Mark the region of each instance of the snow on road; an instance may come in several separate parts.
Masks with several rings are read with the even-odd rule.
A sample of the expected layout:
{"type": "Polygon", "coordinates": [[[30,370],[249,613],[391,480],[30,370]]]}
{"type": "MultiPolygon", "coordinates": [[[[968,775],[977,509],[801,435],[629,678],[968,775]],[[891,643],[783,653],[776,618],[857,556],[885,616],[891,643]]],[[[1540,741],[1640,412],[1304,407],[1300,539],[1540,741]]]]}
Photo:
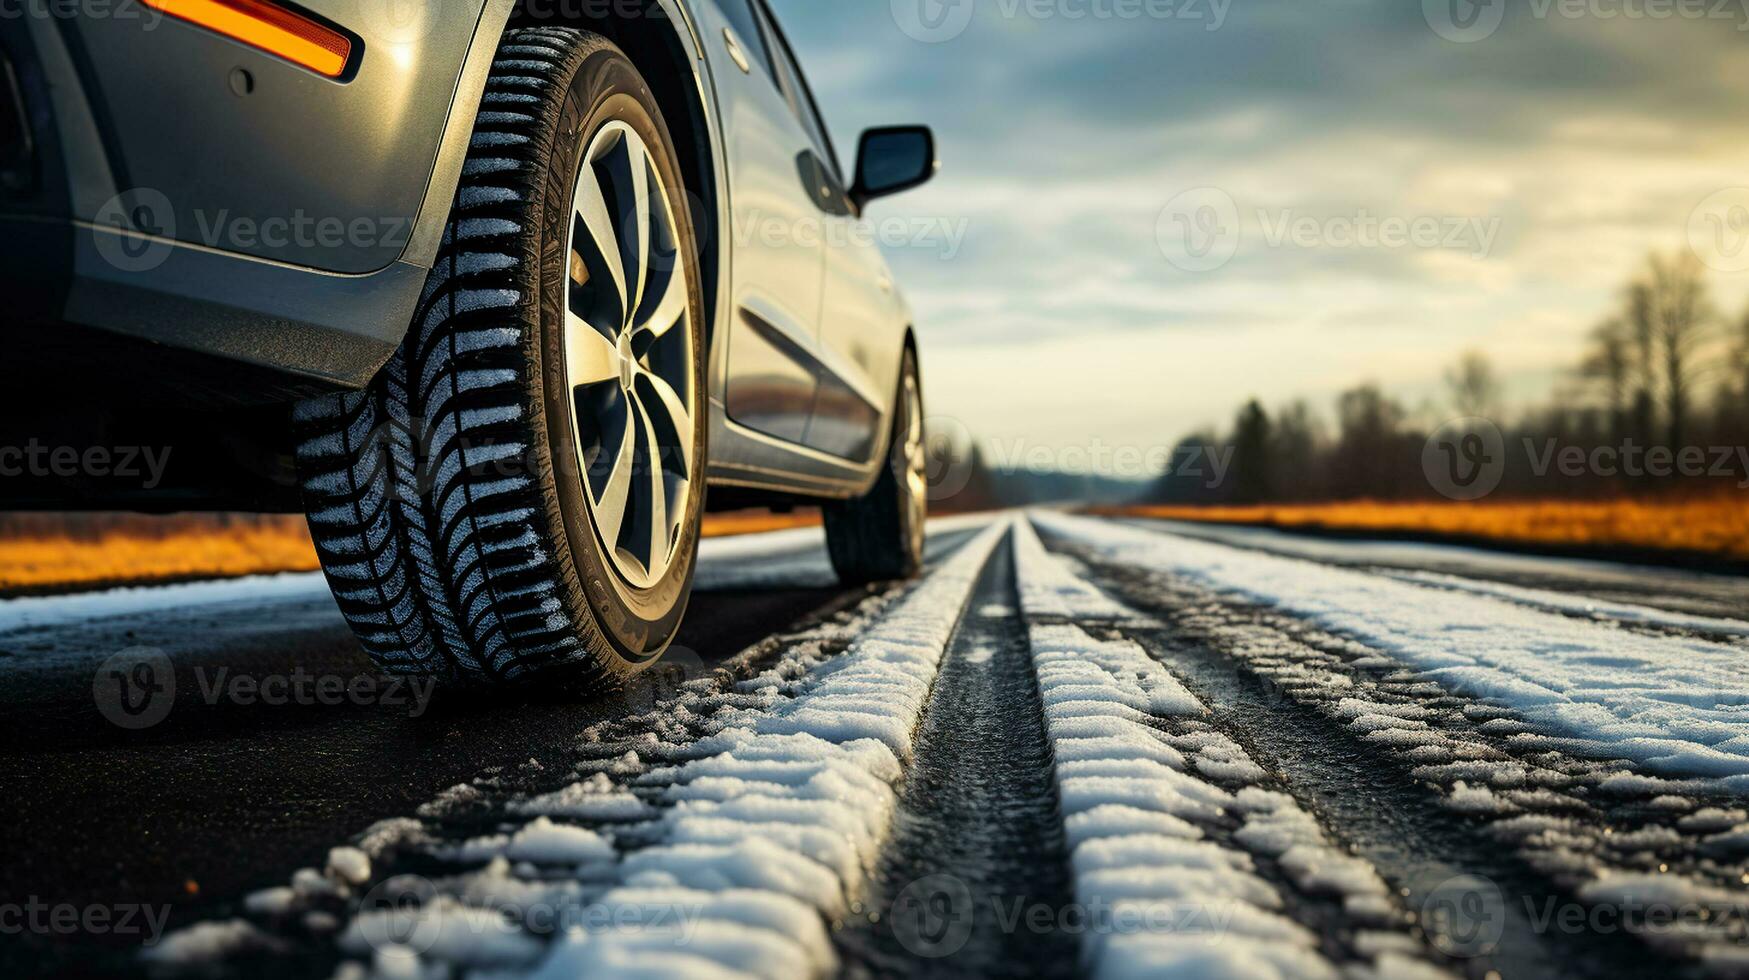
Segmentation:
{"type": "MultiPolygon", "coordinates": [[[[901,795],[957,762],[918,731],[956,717],[935,683],[1009,664],[1038,684],[1015,709],[1042,719],[1057,810],[1040,818],[1049,831],[1008,857],[1066,868],[1056,901],[1073,901],[1086,926],[1074,934],[1083,970],[1099,977],[1428,977],[1487,972],[1489,949],[1456,951],[1448,932],[1478,923],[1434,921],[1419,872],[1484,869],[1533,898],[1587,913],[1665,903],[1709,912],[1681,929],[1594,936],[1509,914],[1503,964],[1599,973],[1689,959],[1723,975],[1748,967],[1749,818],[1739,797],[1749,782],[1749,680],[1732,622],[1455,578],[1351,570],[1096,520],[1046,513],[1005,517],[976,533],[918,583],[877,592],[826,622],[775,637],[718,674],[686,682],[650,712],[580,732],[570,772],[489,771],[398,820],[384,822],[246,903],[247,916],[181,931],[148,955],[160,967],[324,951],[340,960],[339,977],[803,977],[869,970],[840,927],[887,923],[899,910],[864,907],[870,896],[903,893],[879,871],[919,830],[895,837],[901,795]],[[989,571],[1013,556],[1012,587],[989,571]],[[1424,828],[1372,810],[1399,806],[1424,828]],[[1319,753],[1365,761],[1320,768],[1319,753]],[[1263,698],[1228,698],[1247,684],[1263,698]]],[[[710,555],[733,588],[818,574],[823,560],[814,529],[722,543],[710,555]]],[[[952,968],[913,949],[917,967],[952,968]]]]}
{"type": "MultiPolygon", "coordinates": [[[[444,817],[466,816],[481,792],[466,785],[424,809],[425,822],[393,824],[368,834],[456,866],[453,875],[383,882],[393,901],[339,903],[353,914],[337,941],[353,962],[346,973],[397,976],[460,968],[536,977],[700,976],[785,978],[828,974],[836,965],[827,925],[845,914],[888,832],[895,794],[937,666],[980,571],[1005,527],[990,526],[894,606],[870,618],[792,638],[785,653],[757,676],[717,693],[708,680],[690,685],[645,732],[625,742],[603,742],[587,733],[593,761],[579,766],[577,783],[505,807],[513,819],[496,832],[439,844],[444,817]],[[842,653],[829,647],[848,630],[856,634],[842,653]]],[[[308,930],[310,914],[333,915],[334,897],[356,899],[357,883],[341,879],[329,872],[303,871],[269,902],[280,927],[308,930]]],[[[231,945],[202,942],[215,928],[172,936],[154,958],[186,966],[268,944],[267,933],[230,925],[231,945]]]]}
{"type": "Polygon", "coordinates": [[[1483,581],[1435,572],[1411,570],[1393,576],[1410,583],[1498,598],[1536,609],[1595,619],[1600,622],[1667,630],[1679,630],[1710,636],[1737,638],[1749,637],[1749,622],[1733,619],[1691,615],[1650,608],[1646,606],[1575,595],[1545,589],[1531,588],[1483,581]]]}
{"type": "MultiPolygon", "coordinates": [[[[1039,525],[1099,563],[1125,598],[1166,620],[1153,631],[1219,675],[1256,677],[1268,712],[1255,718],[1253,735],[1266,743],[1285,721],[1293,739],[1317,738],[1333,756],[1364,753],[1378,783],[1374,803],[1358,812],[1374,830],[1397,831],[1373,811],[1382,806],[1417,812],[1418,789],[1431,787],[1457,822],[1428,815],[1420,833],[1462,839],[1476,825],[1514,861],[1468,849],[1455,862],[1518,878],[1523,916],[1490,879],[1463,895],[1475,907],[1492,908],[1494,925],[1518,918],[1517,954],[1545,964],[1588,953],[1604,964],[1635,949],[1593,954],[1599,938],[1554,922],[1552,909],[1586,923],[1605,922],[1601,938],[1629,933],[1657,948],[1734,976],[1749,967],[1749,816],[1740,806],[1740,774],[1711,764],[1745,731],[1728,710],[1741,701],[1745,675],[1730,662],[1741,650],[1714,642],[1639,633],[1524,606],[1519,595],[1463,594],[1105,523],[1040,515],[1039,525]],[[1683,753],[1669,752],[1669,733],[1643,734],[1658,721],[1687,735],[1712,720],[1725,737],[1708,747],[1682,739],[1683,753]],[[1648,691],[1671,696],[1657,712],[1625,721],[1608,709],[1653,700],[1648,691]]],[[[1379,853],[1440,864],[1452,856],[1421,837],[1375,843],[1379,853]]],[[[1646,623],[1688,629],[1692,620],[1647,612],[1646,623]]],[[[1418,873],[1413,860],[1394,870],[1410,879],[1418,873]]]]}
{"type": "MultiPolygon", "coordinates": [[[[1286,611],[1361,641],[1449,689],[1508,706],[1533,723],[1593,745],[1598,751],[1637,761],[1656,774],[1713,780],[1725,791],[1749,793],[1749,677],[1741,647],[1712,641],[1627,633],[1480,594],[1434,589],[1345,569],[1062,515],[1039,515],[1040,526],[1095,547],[1114,562],[1181,575],[1229,596],[1286,611]]],[[[1665,622],[1654,610],[1639,611],[1641,623],[1665,622]]],[[[1673,617],[1671,625],[1692,627],[1695,617],[1673,617]]],[[[1742,624],[1720,621],[1715,631],[1727,633],[1742,624]]]]}
{"type": "Polygon", "coordinates": [[[245,577],[157,586],[126,587],[71,595],[37,596],[0,600],[0,635],[45,629],[95,620],[146,614],[170,608],[191,610],[241,604],[255,604],[329,597],[328,587],[320,572],[245,577]]]}
{"type": "MultiPolygon", "coordinates": [[[[1406,977],[1446,975],[1426,962],[1383,880],[1370,865],[1331,846],[1317,822],[1284,793],[1265,788],[1266,774],[1234,740],[1200,722],[1209,711],[1168,669],[1132,641],[1098,641],[1078,625],[1034,621],[1029,630],[1036,672],[1045,708],[1078,903],[1103,912],[1084,940],[1083,963],[1094,976],[1114,978],[1169,976],[1334,978],[1343,972],[1320,948],[1320,936],[1286,915],[1284,890],[1332,896],[1349,922],[1364,931],[1351,942],[1349,975],[1406,977]],[[1272,883],[1259,870],[1258,859],[1274,862],[1286,880],[1272,883]]],[[[1033,620],[1069,617],[1081,622],[1131,616],[1047,554],[1024,519],[1016,525],[1016,561],[1024,610],[1033,620]]]]}

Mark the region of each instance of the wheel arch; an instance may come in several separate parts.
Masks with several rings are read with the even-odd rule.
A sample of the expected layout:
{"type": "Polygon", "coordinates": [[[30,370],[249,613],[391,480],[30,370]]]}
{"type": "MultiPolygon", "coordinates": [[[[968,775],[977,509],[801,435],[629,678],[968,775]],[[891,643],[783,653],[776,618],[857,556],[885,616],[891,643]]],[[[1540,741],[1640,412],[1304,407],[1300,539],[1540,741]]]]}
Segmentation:
{"type": "Polygon", "coordinates": [[[637,0],[607,5],[561,3],[556,0],[515,0],[504,29],[532,26],[567,26],[598,33],[616,44],[644,76],[674,143],[698,240],[706,306],[705,329],[707,352],[713,344],[719,319],[721,286],[726,282],[727,258],[718,230],[727,198],[725,170],[714,99],[692,13],[681,0],[637,0]]]}

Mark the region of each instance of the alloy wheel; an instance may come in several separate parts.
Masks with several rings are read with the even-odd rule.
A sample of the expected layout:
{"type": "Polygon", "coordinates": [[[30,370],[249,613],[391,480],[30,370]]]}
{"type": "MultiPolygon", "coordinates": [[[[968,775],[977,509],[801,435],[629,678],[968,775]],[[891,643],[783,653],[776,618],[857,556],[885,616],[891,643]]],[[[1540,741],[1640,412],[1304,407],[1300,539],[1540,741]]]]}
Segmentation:
{"type": "Polygon", "coordinates": [[[895,437],[894,462],[899,471],[908,519],[906,531],[913,554],[921,555],[927,517],[928,496],[927,475],[927,458],[920,392],[915,374],[907,372],[901,402],[902,417],[895,437]]]}
{"type": "Polygon", "coordinates": [[[690,260],[681,251],[666,189],[647,145],[629,125],[614,120],[596,131],[584,154],[574,190],[567,254],[565,365],[571,393],[572,425],[592,524],[617,573],[633,588],[654,588],[672,564],[682,534],[693,471],[693,440],[700,395],[693,386],[697,356],[690,319],[690,260]]]}

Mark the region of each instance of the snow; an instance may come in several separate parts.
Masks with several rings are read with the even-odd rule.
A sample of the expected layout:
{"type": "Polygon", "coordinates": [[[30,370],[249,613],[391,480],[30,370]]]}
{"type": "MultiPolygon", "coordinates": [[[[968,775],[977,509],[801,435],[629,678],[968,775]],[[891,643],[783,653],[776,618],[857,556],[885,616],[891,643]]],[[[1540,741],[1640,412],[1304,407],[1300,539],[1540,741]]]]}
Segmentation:
{"type": "Polygon", "coordinates": [[[24,597],[0,601],[0,634],[80,624],[95,620],[161,612],[167,608],[190,609],[233,604],[255,605],[286,600],[331,601],[331,594],[321,573],[290,573],[158,586],[129,587],[68,595],[24,597]]]}
{"type": "Polygon", "coordinates": [[[658,843],[627,853],[618,874],[627,889],[674,889],[704,902],[695,933],[680,947],[671,937],[632,928],[574,929],[555,942],[535,976],[572,976],[610,960],[629,969],[639,969],[640,956],[664,957],[660,967],[698,974],[723,970],[755,976],[784,977],[829,973],[837,964],[824,935],[828,923],[843,915],[877,857],[897,801],[894,789],[937,669],[972,587],[1003,529],[999,524],[984,531],[857,639],[845,654],[814,669],[798,696],[735,718],[734,726],[693,747],[717,749],[640,781],[665,780],[669,804],[649,833],[658,843]],[[756,896],[764,918],[754,922],[742,909],[746,896],[756,896]]]}
{"type": "Polygon", "coordinates": [[[556,823],[543,815],[521,828],[505,842],[502,851],[503,856],[513,861],[524,861],[540,864],[558,864],[581,865],[615,858],[615,852],[610,839],[587,828],[556,823]]]}
{"type": "Polygon", "coordinates": [[[511,803],[511,813],[557,817],[589,822],[637,820],[652,815],[652,808],[629,791],[615,785],[605,772],[598,772],[589,778],[566,786],[557,791],[511,803]]]}
{"type": "MultiPolygon", "coordinates": [[[[827,555],[824,528],[816,526],[702,539],[694,588],[703,592],[785,588],[835,588],[839,581],[827,555]]],[[[980,528],[992,522],[986,514],[931,519],[927,524],[931,536],[980,528]]]]}
{"type": "Polygon", "coordinates": [[[400,906],[366,911],[353,919],[338,939],[341,950],[361,957],[390,950],[403,951],[389,954],[398,957],[412,956],[470,968],[515,965],[530,962],[540,955],[541,944],[501,911],[466,906],[446,896],[438,896],[433,902],[417,907],[400,906]]]}
{"type": "MultiPolygon", "coordinates": [[[[1396,916],[1389,890],[1369,864],[1330,846],[1317,822],[1286,795],[1243,785],[1236,792],[1217,784],[1251,784],[1266,776],[1232,739],[1211,730],[1175,736],[1156,726],[1166,720],[1197,726],[1208,709],[1168,671],[1133,642],[1097,640],[1077,626],[1035,621],[1028,624],[1036,674],[1043,702],[1077,903],[1084,907],[1113,909],[1108,921],[1083,933],[1082,964],[1095,977],[1338,977],[1342,972],[1320,951],[1318,937],[1285,915],[1283,893],[1259,872],[1254,855],[1275,859],[1302,892],[1338,895],[1352,915],[1389,926],[1396,916]],[[1215,839],[1218,831],[1239,821],[1230,843],[1215,839]],[[1198,774],[1187,772],[1187,755],[1198,774]]],[[[1016,547],[1024,604],[1030,616],[1078,615],[1078,608],[1101,608],[1096,595],[1066,585],[1041,554],[1016,547]],[[1047,587],[1026,589],[1030,573],[1046,578],[1047,587]]],[[[1401,954],[1399,947],[1360,964],[1385,972],[1401,954]]]]}
{"type": "MultiPolygon", "coordinates": [[[[504,812],[519,821],[464,840],[437,844],[430,825],[399,820],[375,826],[357,848],[335,848],[326,875],[305,868],[287,889],[264,893],[251,911],[284,917],[315,899],[346,898],[355,913],[337,941],[354,960],[342,976],[450,976],[459,971],[490,977],[801,977],[829,975],[838,965],[828,934],[861,890],[889,832],[898,783],[937,670],[982,569],[1007,527],[991,524],[900,599],[868,599],[877,617],[821,625],[793,638],[765,671],[725,691],[688,687],[643,722],[656,726],[624,743],[602,743],[599,757],[579,765],[575,783],[508,803],[504,812]],[[421,882],[419,902],[350,904],[380,847],[413,846],[454,875],[421,882]],[[826,649],[848,639],[841,654],[826,649]]],[[[463,784],[419,810],[425,820],[437,825],[483,799],[477,787],[463,784]]],[[[738,554],[745,541],[716,551],[738,554]]]]}
{"type": "Polygon", "coordinates": [[[232,919],[198,923],[170,934],[157,943],[142,950],[141,957],[149,966],[175,971],[191,968],[225,957],[250,951],[274,948],[275,942],[246,920],[232,919]]]}
{"type": "Polygon", "coordinates": [[[358,848],[344,846],[331,849],[328,856],[327,867],[328,876],[352,886],[357,886],[368,882],[371,876],[371,866],[370,859],[366,853],[358,848]]]}
{"type": "MultiPolygon", "coordinates": [[[[1717,790],[1749,791],[1749,746],[1741,734],[1749,713],[1749,676],[1742,671],[1743,650],[1738,646],[1700,639],[1638,634],[1481,594],[1435,588],[1371,574],[1071,516],[1041,513],[1034,518],[1048,529],[1092,547],[1115,562],[1176,575],[1237,599],[1268,605],[1360,642],[1418,672],[1419,679],[1514,709],[1520,718],[1546,732],[1591,742],[1598,753],[1637,762],[1650,774],[1712,781],[1717,790]]],[[[1416,742],[1419,736],[1380,731],[1368,737],[1399,744],[1416,742]]],[[[1644,610],[1644,618],[1667,615],[1644,610]]]]}
{"type": "Polygon", "coordinates": [[[721,591],[785,587],[791,588],[832,587],[837,581],[826,551],[824,530],[820,527],[804,527],[756,534],[709,538],[700,542],[695,588],[700,591],[721,591]]]}
{"type": "Polygon", "coordinates": [[[1721,636],[1749,637],[1749,622],[1737,620],[1685,614],[1638,605],[1577,596],[1550,590],[1528,588],[1424,571],[1407,571],[1394,576],[1405,581],[1502,599],[1537,609],[1591,617],[1623,623],[1685,630],[1721,636]]]}
{"type": "Polygon", "coordinates": [[[1078,621],[1133,618],[1133,613],[1109,598],[1067,568],[1063,559],[1046,551],[1031,523],[1023,517],[1014,519],[1012,541],[1022,607],[1028,616],[1073,618],[1078,621]]]}

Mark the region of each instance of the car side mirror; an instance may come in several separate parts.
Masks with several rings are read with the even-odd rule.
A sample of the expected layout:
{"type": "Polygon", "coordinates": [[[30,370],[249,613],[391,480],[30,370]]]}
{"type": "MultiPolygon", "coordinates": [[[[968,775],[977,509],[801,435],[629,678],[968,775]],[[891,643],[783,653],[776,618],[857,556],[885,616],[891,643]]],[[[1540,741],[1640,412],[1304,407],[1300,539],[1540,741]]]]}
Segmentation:
{"type": "Polygon", "coordinates": [[[899,126],[870,129],[861,134],[855,180],[850,196],[859,208],[871,200],[920,186],[931,179],[938,168],[933,132],[927,126],[899,126]]]}

